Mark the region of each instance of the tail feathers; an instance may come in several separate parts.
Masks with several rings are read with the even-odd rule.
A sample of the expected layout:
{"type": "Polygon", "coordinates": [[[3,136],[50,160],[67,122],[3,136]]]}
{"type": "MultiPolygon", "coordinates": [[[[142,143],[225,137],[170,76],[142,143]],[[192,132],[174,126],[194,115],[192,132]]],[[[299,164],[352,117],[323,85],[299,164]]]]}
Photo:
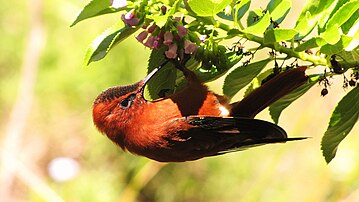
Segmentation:
{"type": "Polygon", "coordinates": [[[212,156],[220,155],[233,152],[242,151],[250,148],[264,145],[268,144],[281,143],[285,143],[289,141],[303,140],[308,138],[306,137],[296,137],[294,138],[282,138],[264,139],[258,139],[252,140],[245,142],[240,142],[233,145],[229,148],[225,150],[219,152],[212,156]]]}
{"type": "Polygon", "coordinates": [[[239,102],[233,103],[231,106],[231,111],[230,115],[237,117],[245,117],[252,118],[256,116],[260,112],[267,107],[279,99],[286,95],[306,82],[308,78],[305,74],[306,66],[302,66],[300,67],[288,70],[276,76],[264,84],[260,87],[256,89],[246,97],[239,102]]]}

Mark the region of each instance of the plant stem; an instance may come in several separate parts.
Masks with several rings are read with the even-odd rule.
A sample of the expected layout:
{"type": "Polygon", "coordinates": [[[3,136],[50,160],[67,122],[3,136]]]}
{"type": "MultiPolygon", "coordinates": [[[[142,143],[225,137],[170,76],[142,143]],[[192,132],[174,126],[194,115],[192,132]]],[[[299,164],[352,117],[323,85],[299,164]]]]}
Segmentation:
{"type": "MultiPolygon", "coordinates": [[[[297,52],[292,49],[293,48],[288,48],[281,45],[278,42],[274,43],[264,43],[264,38],[251,34],[236,29],[235,32],[242,36],[242,37],[247,39],[250,41],[256,42],[260,44],[260,46],[270,48],[282,53],[286,54],[288,58],[294,57],[299,59],[313,63],[313,65],[319,65],[328,66],[327,61],[324,57],[311,54],[308,54],[304,52],[297,52]]],[[[216,21],[215,25],[216,27],[226,31],[234,30],[231,27],[226,24],[222,23],[223,22],[216,21]]]]}

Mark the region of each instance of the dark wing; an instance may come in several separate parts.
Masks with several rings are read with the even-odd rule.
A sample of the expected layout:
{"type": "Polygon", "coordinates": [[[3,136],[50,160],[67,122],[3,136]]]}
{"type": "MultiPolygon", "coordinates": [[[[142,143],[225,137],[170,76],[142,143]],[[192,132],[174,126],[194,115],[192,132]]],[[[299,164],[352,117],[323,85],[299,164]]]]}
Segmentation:
{"type": "Polygon", "coordinates": [[[235,117],[230,117],[226,118],[220,117],[198,116],[191,116],[175,119],[173,124],[180,125],[187,125],[187,129],[178,131],[166,140],[177,150],[190,153],[193,155],[197,153],[199,158],[207,156],[212,156],[237,151],[256,146],[273,143],[283,143],[287,141],[306,139],[304,138],[288,138],[286,132],[280,127],[272,123],[260,120],[254,119],[235,117]],[[190,149],[194,151],[187,151],[190,149]]]}

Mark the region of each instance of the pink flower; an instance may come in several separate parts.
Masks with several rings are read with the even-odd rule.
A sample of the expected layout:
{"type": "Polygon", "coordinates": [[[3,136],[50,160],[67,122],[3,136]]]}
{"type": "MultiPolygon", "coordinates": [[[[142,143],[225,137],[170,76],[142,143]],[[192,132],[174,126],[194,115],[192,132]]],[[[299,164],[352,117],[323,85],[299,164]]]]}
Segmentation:
{"type": "Polygon", "coordinates": [[[153,49],[154,48],[158,49],[160,45],[160,42],[157,40],[156,39],[153,43],[152,47],[153,45],[153,49]]]}
{"type": "Polygon", "coordinates": [[[135,37],[138,41],[142,43],[144,40],[145,39],[147,38],[148,32],[146,31],[142,31],[140,34],[135,37]]]}
{"type": "Polygon", "coordinates": [[[125,20],[130,20],[134,18],[135,16],[134,12],[133,11],[129,11],[131,12],[126,13],[124,17],[125,20]]]}
{"type": "Polygon", "coordinates": [[[156,36],[154,41],[153,44],[153,48],[159,49],[158,48],[160,47],[161,43],[161,38],[157,36],[156,36]]]}
{"type": "Polygon", "coordinates": [[[171,44],[170,46],[169,44],[169,49],[166,51],[165,52],[166,57],[170,59],[173,59],[177,57],[177,44],[171,44]]]}
{"type": "Polygon", "coordinates": [[[179,37],[182,38],[188,34],[188,29],[181,25],[178,25],[177,28],[179,37]]]}
{"type": "Polygon", "coordinates": [[[186,40],[185,39],[184,45],[185,53],[187,54],[191,54],[195,52],[196,52],[197,48],[197,45],[196,44],[191,42],[192,41],[186,40]]]}
{"type": "Polygon", "coordinates": [[[151,35],[152,36],[149,36],[144,44],[145,46],[151,48],[152,49],[153,48],[153,44],[155,40],[155,37],[151,35]]]}
{"type": "Polygon", "coordinates": [[[153,33],[157,27],[156,25],[151,25],[148,29],[148,33],[153,33]]]}
{"type": "Polygon", "coordinates": [[[168,46],[168,45],[172,44],[173,40],[173,36],[171,32],[167,31],[164,33],[164,42],[163,43],[168,46]]]}
{"type": "Polygon", "coordinates": [[[139,21],[139,20],[134,13],[130,12],[128,13],[125,15],[126,14],[122,14],[121,18],[123,22],[124,22],[126,26],[134,26],[138,25],[139,21]]]}

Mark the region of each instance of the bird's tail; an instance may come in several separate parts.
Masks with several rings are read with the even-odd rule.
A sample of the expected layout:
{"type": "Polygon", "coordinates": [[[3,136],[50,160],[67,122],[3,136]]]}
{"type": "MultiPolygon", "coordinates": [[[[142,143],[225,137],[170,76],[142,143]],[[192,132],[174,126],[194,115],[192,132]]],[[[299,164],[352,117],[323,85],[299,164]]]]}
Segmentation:
{"type": "Polygon", "coordinates": [[[302,66],[300,67],[291,69],[284,72],[276,76],[268,81],[258,88],[256,89],[243,99],[241,101],[231,104],[231,111],[230,115],[236,117],[245,117],[252,118],[256,116],[260,112],[267,107],[279,99],[286,95],[306,82],[308,78],[305,74],[306,66],[302,66]]]}

